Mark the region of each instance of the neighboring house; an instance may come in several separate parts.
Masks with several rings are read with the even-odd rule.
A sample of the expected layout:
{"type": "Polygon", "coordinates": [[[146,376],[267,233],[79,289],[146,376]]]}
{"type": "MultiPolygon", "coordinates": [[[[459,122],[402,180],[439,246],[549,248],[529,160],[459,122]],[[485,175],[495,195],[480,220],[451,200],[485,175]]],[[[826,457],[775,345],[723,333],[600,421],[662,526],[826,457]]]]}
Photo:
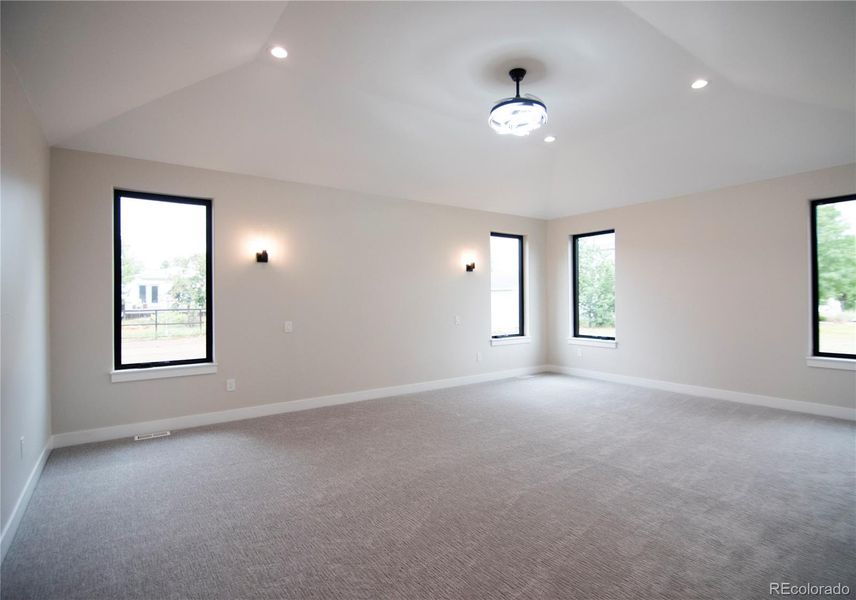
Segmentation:
{"type": "Polygon", "coordinates": [[[825,304],[821,304],[818,308],[820,315],[826,319],[831,320],[840,320],[843,316],[843,308],[841,302],[832,298],[826,300],[825,304]]]}
{"type": "Polygon", "coordinates": [[[164,309],[172,307],[173,299],[170,293],[172,285],[172,278],[164,275],[162,271],[138,274],[123,291],[123,303],[125,309],[164,309]]]}

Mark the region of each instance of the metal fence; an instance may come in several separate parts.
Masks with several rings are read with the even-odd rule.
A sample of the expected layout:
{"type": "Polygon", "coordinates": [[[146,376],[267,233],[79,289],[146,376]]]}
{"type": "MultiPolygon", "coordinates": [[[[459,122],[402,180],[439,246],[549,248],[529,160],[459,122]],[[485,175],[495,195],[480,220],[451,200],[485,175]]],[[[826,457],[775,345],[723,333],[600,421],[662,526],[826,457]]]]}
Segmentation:
{"type": "Polygon", "coordinates": [[[154,339],[174,337],[187,337],[204,335],[206,330],[206,323],[207,311],[203,308],[179,308],[175,309],[125,309],[122,314],[122,339],[154,339]]]}

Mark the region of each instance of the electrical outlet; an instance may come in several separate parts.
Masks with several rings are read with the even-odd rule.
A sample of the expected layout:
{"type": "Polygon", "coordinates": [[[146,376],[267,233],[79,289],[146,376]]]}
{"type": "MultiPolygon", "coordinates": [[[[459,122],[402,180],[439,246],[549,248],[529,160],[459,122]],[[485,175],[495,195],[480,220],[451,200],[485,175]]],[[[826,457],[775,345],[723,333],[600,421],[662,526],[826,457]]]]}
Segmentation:
{"type": "Polygon", "coordinates": [[[583,352],[581,348],[577,348],[576,353],[576,354],[578,358],[582,358],[583,354],[583,352]]]}
{"type": "Polygon", "coordinates": [[[476,354],[476,358],[477,362],[481,362],[482,360],[482,354],[481,352],[477,352],[476,354]]]}
{"type": "Polygon", "coordinates": [[[236,389],[236,379],[232,378],[230,378],[226,380],[226,391],[229,392],[234,392],[236,389]]]}
{"type": "Polygon", "coordinates": [[[457,314],[454,318],[454,322],[456,326],[457,326],[461,325],[462,321],[460,316],[458,315],[457,314]]]}
{"type": "Polygon", "coordinates": [[[295,330],[294,329],[293,321],[285,321],[284,324],[284,328],[283,326],[284,333],[291,333],[295,330]]]}
{"type": "Polygon", "coordinates": [[[23,460],[24,454],[24,440],[25,440],[24,436],[20,436],[20,451],[19,458],[23,460]]]}

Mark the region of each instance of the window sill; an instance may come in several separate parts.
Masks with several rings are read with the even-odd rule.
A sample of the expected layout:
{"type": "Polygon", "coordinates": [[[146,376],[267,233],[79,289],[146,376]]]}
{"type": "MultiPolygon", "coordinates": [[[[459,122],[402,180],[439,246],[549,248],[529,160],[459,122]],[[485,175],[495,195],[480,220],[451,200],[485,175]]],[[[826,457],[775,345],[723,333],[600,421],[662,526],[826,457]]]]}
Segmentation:
{"type": "Polygon", "coordinates": [[[510,345],[519,344],[524,344],[531,343],[531,337],[527,336],[513,336],[515,337],[499,338],[491,338],[491,345],[494,346],[510,345]]]}
{"type": "Polygon", "coordinates": [[[217,372],[217,363],[205,363],[203,364],[196,364],[146,368],[140,369],[129,369],[115,370],[111,371],[111,382],[114,383],[154,379],[213,374],[217,372]]]}
{"type": "Polygon", "coordinates": [[[584,338],[572,337],[567,340],[568,345],[590,346],[592,347],[613,348],[617,348],[617,340],[607,340],[584,338]]]}
{"type": "Polygon", "coordinates": [[[811,367],[822,368],[856,371],[856,360],[852,359],[810,356],[806,358],[807,366],[811,367]]]}

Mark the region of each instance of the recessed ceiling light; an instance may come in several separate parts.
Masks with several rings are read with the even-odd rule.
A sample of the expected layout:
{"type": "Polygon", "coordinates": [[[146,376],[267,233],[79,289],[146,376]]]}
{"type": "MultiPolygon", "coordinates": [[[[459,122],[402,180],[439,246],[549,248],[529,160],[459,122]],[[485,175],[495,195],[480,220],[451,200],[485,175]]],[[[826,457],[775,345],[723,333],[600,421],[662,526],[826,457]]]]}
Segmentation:
{"type": "Polygon", "coordinates": [[[286,49],[281,46],[273,46],[270,51],[271,55],[278,59],[283,59],[287,57],[288,53],[286,49]]]}
{"type": "Polygon", "coordinates": [[[544,138],[544,142],[548,143],[552,143],[556,141],[557,138],[556,137],[552,135],[549,135],[544,138]]]}
{"type": "Polygon", "coordinates": [[[707,80],[703,79],[696,79],[691,85],[692,89],[697,89],[695,90],[701,89],[707,86],[709,82],[707,80]]]}

